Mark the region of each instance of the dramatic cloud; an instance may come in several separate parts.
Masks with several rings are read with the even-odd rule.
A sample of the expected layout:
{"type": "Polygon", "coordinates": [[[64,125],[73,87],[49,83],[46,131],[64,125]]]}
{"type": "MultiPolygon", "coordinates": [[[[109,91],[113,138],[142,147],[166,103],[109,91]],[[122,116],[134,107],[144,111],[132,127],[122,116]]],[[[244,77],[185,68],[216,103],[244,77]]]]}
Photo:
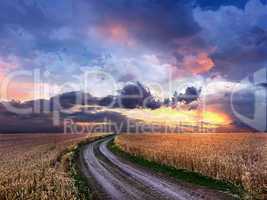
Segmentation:
{"type": "Polygon", "coordinates": [[[28,70],[39,69],[50,72],[49,82],[60,84],[70,82],[77,84],[77,77],[82,77],[82,73],[87,69],[102,71],[117,83],[117,87],[110,88],[110,78],[96,80],[98,87],[97,95],[102,96],[121,87],[129,81],[140,81],[149,86],[153,85],[166,93],[159,96],[168,96],[174,90],[169,91],[167,85],[169,81],[173,82],[175,88],[192,86],[196,83],[198,87],[202,86],[206,78],[218,74],[228,81],[233,82],[266,65],[267,45],[267,6],[261,0],[237,1],[213,1],[155,0],[151,1],[145,0],[132,1],[124,0],[89,0],[62,0],[56,1],[38,0],[27,0],[15,1],[1,0],[0,5],[0,57],[0,76],[9,71],[12,65],[16,65],[16,69],[24,69],[28,70]]]}
{"type": "Polygon", "coordinates": [[[262,67],[266,67],[267,61],[267,20],[266,22],[267,14],[267,5],[263,4],[260,0],[250,0],[243,9],[233,6],[223,6],[216,10],[203,10],[200,8],[195,9],[194,14],[196,20],[202,28],[202,37],[205,38],[206,42],[216,47],[216,49],[211,56],[216,66],[214,70],[220,72],[224,75],[230,76],[229,78],[237,80],[242,78],[262,67]]]}

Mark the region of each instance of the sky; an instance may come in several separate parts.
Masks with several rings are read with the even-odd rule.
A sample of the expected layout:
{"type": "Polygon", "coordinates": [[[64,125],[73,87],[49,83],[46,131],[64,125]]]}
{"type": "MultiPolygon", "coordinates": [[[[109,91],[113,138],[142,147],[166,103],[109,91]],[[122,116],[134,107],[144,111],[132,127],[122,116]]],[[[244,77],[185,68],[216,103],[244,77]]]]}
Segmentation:
{"type": "Polygon", "coordinates": [[[1,99],[15,99],[24,100],[36,97],[32,94],[37,91],[37,97],[44,98],[66,90],[79,90],[84,81],[88,83],[82,89],[96,96],[103,96],[114,93],[129,81],[139,81],[150,87],[154,94],[161,98],[171,96],[175,90],[181,91],[190,86],[205,87],[207,94],[213,94],[209,101],[214,101],[224,98],[227,92],[237,83],[258,70],[267,66],[267,0],[257,0],[159,0],[71,0],[0,0],[0,63],[1,99]],[[3,87],[12,79],[8,88],[8,95],[4,94],[3,87]],[[53,92],[40,92],[40,88],[52,88],[53,92]],[[39,73],[40,77],[36,78],[39,73]]]}

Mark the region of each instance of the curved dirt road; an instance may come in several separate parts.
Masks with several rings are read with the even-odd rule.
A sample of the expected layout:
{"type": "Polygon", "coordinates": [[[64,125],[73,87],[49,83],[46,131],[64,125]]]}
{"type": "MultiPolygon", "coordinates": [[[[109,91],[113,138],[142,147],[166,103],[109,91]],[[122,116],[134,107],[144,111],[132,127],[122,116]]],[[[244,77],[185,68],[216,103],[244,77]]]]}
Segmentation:
{"type": "Polygon", "coordinates": [[[144,169],[118,157],[109,151],[106,144],[113,138],[106,138],[87,145],[81,152],[82,167],[81,168],[83,172],[88,178],[91,183],[98,192],[98,199],[130,200],[133,199],[140,200],[165,199],[188,200],[192,199],[196,200],[203,199],[211,200],[222,199],[233,199],[232,197],[225,194],[224,193],[193,186],[175,181],[160,175],[154,174],[148,170],[144,169]]]}

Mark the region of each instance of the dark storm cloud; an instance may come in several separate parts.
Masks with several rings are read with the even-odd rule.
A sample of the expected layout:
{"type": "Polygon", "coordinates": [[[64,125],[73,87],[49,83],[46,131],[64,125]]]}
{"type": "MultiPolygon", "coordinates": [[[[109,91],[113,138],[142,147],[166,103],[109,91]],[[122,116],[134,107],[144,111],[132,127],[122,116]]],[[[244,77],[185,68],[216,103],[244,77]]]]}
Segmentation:
{"type": "MultiPolygon", "coordinates": [[[[194,73],[205,73],[211,70],[215,70],[235,78],[242,77],[246,73],[252,71],[266,62],[267,40],[266,6],[259,0],[252,0],[248,2],[240,0],[233,2],[227,1],[211,1],[199,0],[195,1],[175,0],[137,0],[133,1],[125,0],[79,0],[75,1],[71,0],[20,0],[15,1],[1,0],[0,5],[0,52],[2,56],[15,55],[23,59],[28,58],[27,68],[38,67],[46,64],[52,68],[56,64],[45,63],[40,65],[40,60],[48,54],[53,54],[57,62],[62,62],[62,66],[69,64],[63,61],[65,57],[70,58],[74,67],[87,65],[91,59],[98,60],[103,53],[116,53],[120,47],[120,51],[116,57],[120,58],[127,55],[134,49],[136,54],[130,55],[137,60],[144,54],[154,54],[161,62],[176,65],[179,70],[184,69],[194,73]],[[28,61],[35,61],[33,64],[28,61]]],[[[124,74],[120,79],[129,78],[124,74]]]]}
{"type": "Polygon", "coordinates": [[[187,53],[191,54],[197,49],[197,51],[207,48],[205,41],[200,37],[197,36],[201,29],[195,21],[192,14],[191,3],[183,0],[167,0],[163,1],[157,0],[150,1],[144,0],[131,1],[125,0],[119,0],[115,1],[107,0],[100,1],[94,0],[80,0],[76,1],[68,0],[64,1],[30,0],[10,1],[4,0],[0,2],[0,40],[1,44],[0,51],[2,56],[14,55],[22,59],[20,62],[23,68],[48,67],[52,68],[59,63],[67,65],[62,58],[70,56],[77,66],[89,65],[89,60],[96,60],[104,53],[113,52],[117,50],[116,44],[127,43],[122,52],[129,53],[129,48],[133,43],[135,51],[139,54],[144,51],[153,53],[161,59],[169,61],[171,57],[176,57],[177,60],[182,60],[187,53]],[[54,54],[55,64],[43,63],[41,57],[46,57],[48,54],[54,54]],[[29,59],[25,63],[23,59],[29,59]],[[108,42],[112,39],[113,43],[108,42]],[[183,51],[177,51],[178,48],[183,51]],[[183,49],[186,45],[187,49],[183,49]]]}
{"type": "Polygon", "coordinates": [[[72,0],[59,0],[55,1],[49,0],[22,0],[10,1],[4,0],[0,2],[0,63],[6,63],[0,66],[8,69],[17,70],[24,69],[29,70],[36,69],[47,70],[53,74],[53,81],[62,82],[66,81],[66,74],[77,75],[81,73],[80,67],[88,65],[89,60],[98,57],[100,53],[95,51],[99,49],[94,47],[94,43],[90,43],[94,38],[89,39],[82,36],[80,27],[75,26],[74,8],[72,0]],[[12,59],[13,62],[8,61],[12,59]],[[13,67],[14,64],[17,68],[13,67]]]}
{"type": "MultiPolygon", "coordinates": [[[[57,4],[53,4],[49,3],[48,1],[25,0],[17,1],[19,0],[13,1],[4,0],[0,2],[0,38],[1,46],[0,50],[2,55],[7,55],[12,54],[17,56],[26,57],[32,57],[33,50],[45,50],[47,45],[50,43],[52,43],[49,38],[50,33],[55,29],[63,25],[67,22],[62,18],[60,16],[56,16],[56,13],[52,10],[48,8],[52,5],[57,9],[57,4]]],[[[60,15],[63,16],[64,14],[60,15]]]]}
{"type": "Polygon", "coordinates": [[[167,61],[172,54],[179,60],[183,60],[185,55],[194,53],[197,49],[201,51],[206,45],[203,39],[195,35],[201,30],[192,17],[192,11],[188,5],[181,1],[147,1],[143,0],[133,1],[128,1],[124,0],[114,1],[107,0],[101,1],[92,0],[92,1],[79,0],[72,4],[71,9],[64,9],[64,13],[68,13],[65,18],[61,16],[62,12],[54,7],[53,1],[34,1],[26,0],[13,3],[15,2],[2,1],[1,6],[5,11],[1,16],[1,35],[2,45],[0,50],[3,54],[14,54],[23,58],[27,57],[35,61],[33,64],[26,62],[27,68],[49,65],[54,71],[58,68],[59,62],[63,66],[69,63],[64,63],[64,57],[68,56],[80,65],[86,65],[86,60],[92,57],[98,57],[97,53],[101,54],[105,48],[109,50],[113,47],[104,39],[113,39],[117,43],[124,42],[130,40],[137,44],[135,47],[141,53],[144,48],[148,48],[154,52],[163,59],[166,57],[167,61]],[[38,55],[40,57],[47,57],[46,53],[53,54],[54,64],[43,62],[43,58],[34,58],[38,55]],[[95,34],[88,35],[92,29],[95,34]],[[76,13],[70,19],[71,13],[76,13]],[[101,38],[94,38],[100,34],[101,38]],[[33,52],[38,51],[37,55],[33,52]]]}
{"type": "MultiPolygon", "coordinates": [[[[123,0],[116,1],[106,0],[101,1],[94,0],[90,1],[79,1],[74,8],[79,10],[79,24],[86,24],[84,32],[92,32],[103,40],[111,41],[116,44],[124,46],[125,52],[128,53],[135,49],[137,54],[153,54],[163,63],[171,64],[176,69],[172,70],[177,74],[189,74],[205,73],[214,66],[211,59],[210,61],[209,54],[212,48],[199,34],[201,32],[201,28],[195,20],[193,16],[192,1],[176,0],[152,0],[154,1],[142,0],[133,1],[123,0]],[[176,71],[183,71],[180,73],[176,73],[176,71]]],[[[119,78],[120,81],[125,78],[119,78]]]]}
{"type": "MultiPolygon", "coordinates": [[[[104,29],[110,25],[120,25],[125,28],[129,37],[146,46],[161,48],[174,45],[176,39],[192,37],[201,30],[198,25],[194,20],[192,14],[189,4],[186,4],[185,1],[171,0],[160,1],[160,0],[149,1],[145,0],[130,1],[126,0],[120,0],[116,1],[106,0],[100,1],[95,0],[91,1],[87,1],[87,12],[89,10],[90,15],[95,17],[89,21],[96,26],[104,26],[104,29]]],[[[89,14],[84,12],[84,16],[89,14]]]]}
{"type": "Polygon", "coordinates": [[[261,68],[266,67],[267,61],[267,31],[259,27],[254,27],[242,34],[235,45],[232,45],[222,51],[215,52],[212,56],[213,60],[215,60],[218,70],[225,74],[227,74],[232,78],[240,79],[245,77],[245,76],[250,74],[261,68]]]}

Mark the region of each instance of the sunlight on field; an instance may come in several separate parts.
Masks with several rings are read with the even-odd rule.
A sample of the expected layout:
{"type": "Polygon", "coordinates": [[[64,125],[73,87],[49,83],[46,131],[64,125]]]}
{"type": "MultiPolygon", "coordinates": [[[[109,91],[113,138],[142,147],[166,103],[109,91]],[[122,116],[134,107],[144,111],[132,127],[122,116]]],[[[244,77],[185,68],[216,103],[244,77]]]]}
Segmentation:
{"type": "Polygon", "coordinates": [[[132,135],[121,135],[116,138],[115,143],[123,150],[134,155],[143,156],[148,159],[167,165],[173,166],[179,169],[186,169],[198,172],[204,175],[242,185],[249,193],[255,197],[262,199],[266,198],[267,182],[267,135],[265,134],[234,133],[230,134],[219,134],[154,134],[132,135]]]}
{"type": "Polygon", "coordinates": [[[81,135],[47,134],[27,134],[21,135],[15,134],[13,135],[0,135],[0,200],[31,199],[77,199],[76,197],[77,192],[74,186],[74,184],[66,168],[68,163],[63,160],[68,158],[63,156],[62,152],[75,146],[80,142],[84,140],[93,140],[102,135],[98,134],[89,135],[85,134],[81,135]]]}

